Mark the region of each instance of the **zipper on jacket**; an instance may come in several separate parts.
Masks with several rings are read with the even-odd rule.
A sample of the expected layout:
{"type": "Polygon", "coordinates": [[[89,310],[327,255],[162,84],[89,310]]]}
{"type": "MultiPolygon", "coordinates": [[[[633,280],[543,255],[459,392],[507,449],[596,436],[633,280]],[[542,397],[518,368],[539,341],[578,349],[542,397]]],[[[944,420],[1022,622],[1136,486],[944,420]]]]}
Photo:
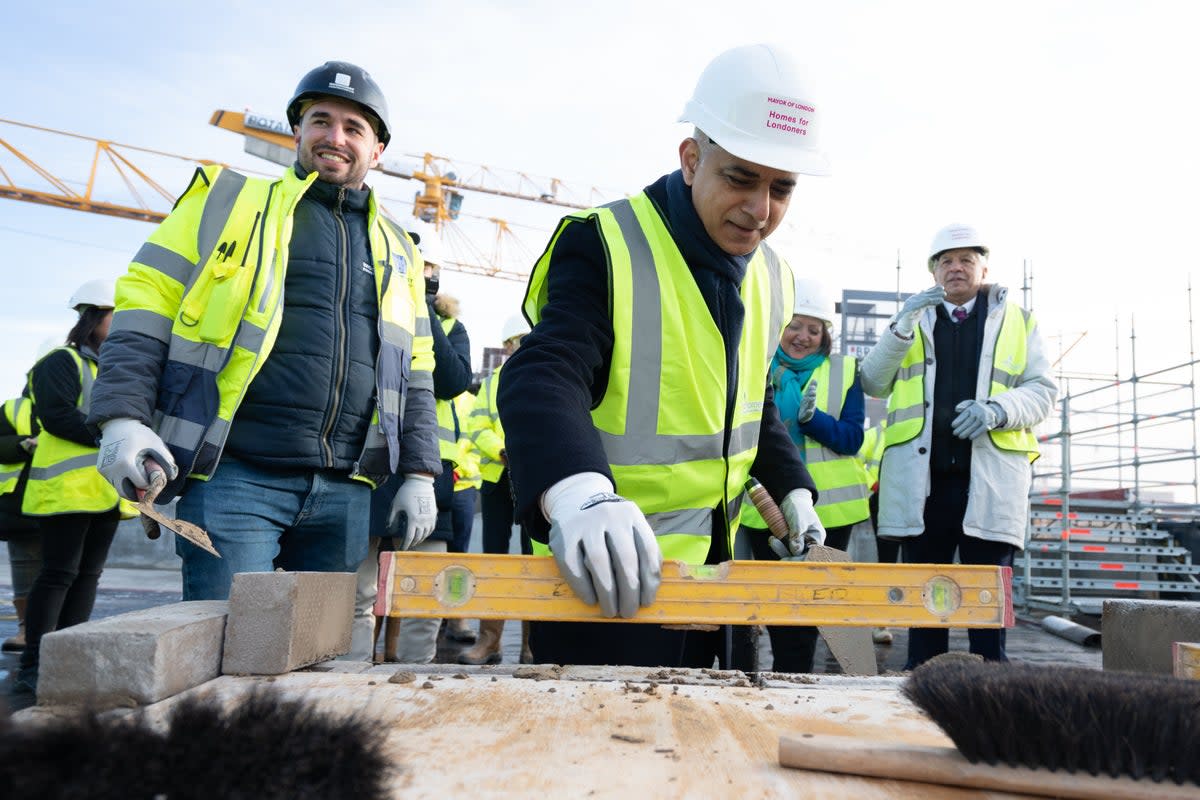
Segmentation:
{"type": "Polygon", "coordinates": [[[348,286],[352,279],[350,270],[349,235],[343,212],[345,188],[339,187],[334,213],[340,245],[336,276],[337,285],[336,290],[334,360],[334,365],[331,401],[322,431],[321,440],[322,449],[327,468],[334,467],[334,454],[330,440],[336,420],[340,413],[346,371],[348,332],[348,286]]]}

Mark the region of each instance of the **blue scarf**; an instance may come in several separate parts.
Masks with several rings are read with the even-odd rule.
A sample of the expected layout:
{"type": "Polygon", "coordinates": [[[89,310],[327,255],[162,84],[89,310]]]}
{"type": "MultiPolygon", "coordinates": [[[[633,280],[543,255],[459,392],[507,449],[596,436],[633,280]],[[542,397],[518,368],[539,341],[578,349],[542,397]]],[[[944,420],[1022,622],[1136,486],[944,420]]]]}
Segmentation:
{"type": "Polygon", "coordinates": [[[789,357],[780,346],[772,359],[771,370],[771,382],[775,392],[774,400],[782,420],[792,441],[797,445],[802,460],[804,456],[804,435],[800,428],[796,418],[800,406],[803,393],[813,372],[823,364],[827,356],[819,351],[799,359],[789,357]]]}

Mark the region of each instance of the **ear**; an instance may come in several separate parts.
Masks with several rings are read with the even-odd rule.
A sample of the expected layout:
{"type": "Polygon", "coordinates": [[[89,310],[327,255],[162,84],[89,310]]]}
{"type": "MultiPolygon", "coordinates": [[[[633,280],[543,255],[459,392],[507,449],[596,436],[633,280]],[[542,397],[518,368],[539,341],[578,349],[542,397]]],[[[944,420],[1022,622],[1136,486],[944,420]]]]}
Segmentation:
{"type": "Polygon", "coordinates": [[[293,126],[293,133],[294,143],[297,148],[299,147],[301,139],[301,126],[298,124],[293,126]]]}
{"type": "Polygon", "coordinates": [[[685,184],[691,187],[700,161],[700,150],[699,145],[694,138],[689,137],[681,142],[679,146],[680,165],[685,184]]]}
{"type": "Polygon", "coordinates": [[[372,154],[369,166],[373,168],[378,165],[382,154],[386,146],[381,142],[378,139],[372,151],[372,154]]]}

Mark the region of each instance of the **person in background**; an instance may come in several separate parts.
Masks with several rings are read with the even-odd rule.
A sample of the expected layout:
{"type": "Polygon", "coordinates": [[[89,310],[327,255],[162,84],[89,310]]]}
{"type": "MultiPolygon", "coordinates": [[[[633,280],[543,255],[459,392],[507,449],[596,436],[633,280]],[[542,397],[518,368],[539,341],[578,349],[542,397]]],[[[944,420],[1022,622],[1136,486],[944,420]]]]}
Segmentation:
{"type": "MultiPolygon", "coordinates": [[[[792,318],[781,337],[771,365],[770,380],[780,417],[820,493],[815,510],[826,532],[825,545],[845,551],[854,526],[869,517],[865,476],[856,458],[864,437],[865,402],[854,357],[832,354],[831,330],[835,319],[835,297],[817,280],[797,278],[792,318]]],[[[814,626],[768,626],[775,672],[812,672],[817,633],[814,626]]],[[[743,503],[742,522],[756,560],[775,560],[780,557],[773,547],[766,523],[748,499],[743,503]]]]}
{"type": "MultiPolygon", "coordinates": [[[[448,548],[450,553],[464,553],[468,551],[482,481],[479,452],[474,448],[466,424],[473,410],[477,395],[468,390],[456,397],[454,401],[456,419],[459,423],[458,456],[453,473],[454,477],[454,494],[452,506],[452,523],[453,535],[448,548]]],[[[467,644],[475,644],[477,637],[476,633],[463,618],[447,620],[447,634],[452,640],[467,644]]]]}
{"type": "MultiPolygon", "coordinates": [[[[490,554],[507,554],[510,550],[515,518],[508,466],[505,435],[498,411],[497,397],[503,363],[483,381],[468,423],[473,448],[478,452],[482,484],[480,491],[481,501],[483,552],[490,554]]],[[[501,663],[501,640],[505,620],[480,620],[478,643],[458,656],[459,663],[476,665],[501,663]]],[[[520,314],[509,317],[502,330],[504,356],[509,359],[518,350],[529,328],[520,314]]],[[[521,663],[532,663],[532,654],[529,649],[529,623],[522,621],[521,663]]],[[[520,532],[521,553],[528,555],[533,552],[523,528],[520,532]]]]}
{"type": "MultiPolygon", "coordinates": [[[[947,564],[957,556],[962,564],[1012,566],[1014,551],[1023,547],[1028,518],[1032,463],[1040,451],[1032,429],[1052,411],[1057,391],[1033,314],[1008,300],[1007,288],[987,282],[989,247],[975,227],[952,223],[935,234],[927,262],[935,285],[908,298],[863,362],[860,373],[865,392],[888,400],[885,448],[880,467],[879,535],[900,540],[905,563],[947,564]]],[[[910,630],[906,670],[948,651],[948,630],[914,628],[910,630]]],[[[969,651],[992,661],[1007,661],[1004,629],[968,629],[969,651]]]]}
{"type": "Polygon", "coordinates": [[[21,653],[25,648],[25,617],[27,598],[41,565],[41,545],[36,518],[21,514],[21,506],[40,427],[34,413],[27,386],[24,395],[4,401],[0,416],[0,539],[5,540],[9,556],[12,586],[12,600],[18,621],[18,633],[4,641],[0,649],[6,653],[21,653]]]}
{"type": "MultiPolygon", "coordinates": [[[[884,439],[883,432],[886,426],[886,421],[882,421],[878,424],[870,427],[864,433],[863,444],[858,454],[858,459],[866,475],[866,480],[870,493],[868,500],[872,530],[876,542],[878,564],[897,564],[900,547],[897,541],[880,537],[878,533],[879,483],[880,464],[884,448],[884,439]]],[[[894,637],[887,627],[879,627],[873,630],[873,641],[878,644],[892,644],[894,637]]]]}
{"type": "Polygon", "coordinates": [[[66,344],[47,353],[29,372],[28,390],[40,427],[21,507],[22,514],[36,518],[42,541],[42,564],[27,598],[25,630],[26,643],[12,691],[23,702],[31,702],[36,696],[42,636],[89,620],[94,604],[99,579],[121,516],[119,495],[96,470],[96,438],[86,424],[98,367],[99,351],[109,332],[113,315],[115,287],[111,280],[90,280],[79,287],[68,302],[79,316],[66,338],[66,344]]]}

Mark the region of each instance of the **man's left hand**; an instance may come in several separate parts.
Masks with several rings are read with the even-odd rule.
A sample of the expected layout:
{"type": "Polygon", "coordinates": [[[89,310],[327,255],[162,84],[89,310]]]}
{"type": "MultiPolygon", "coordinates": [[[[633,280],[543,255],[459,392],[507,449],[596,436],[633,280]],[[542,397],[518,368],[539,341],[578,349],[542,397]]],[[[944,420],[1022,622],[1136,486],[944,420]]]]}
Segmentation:
{"type": "Polygon", "coordinates": [[[973,400],[967,400],[956,405],[955,410],[959,413],[952,422],[952,433],[960,439],[971,440],[1006,423],[1006,416],[1002,408],[996,403],[973,400]]]}
{"type": "Polygon", "coordinates": [[[388,534],[402,538],[401,550],[410,550],[423,541],[431,534],[437,523],[437,510],[433,477],[418,473],[405,475],[404,480],[393,500],[388,519],[388,534]]]}

